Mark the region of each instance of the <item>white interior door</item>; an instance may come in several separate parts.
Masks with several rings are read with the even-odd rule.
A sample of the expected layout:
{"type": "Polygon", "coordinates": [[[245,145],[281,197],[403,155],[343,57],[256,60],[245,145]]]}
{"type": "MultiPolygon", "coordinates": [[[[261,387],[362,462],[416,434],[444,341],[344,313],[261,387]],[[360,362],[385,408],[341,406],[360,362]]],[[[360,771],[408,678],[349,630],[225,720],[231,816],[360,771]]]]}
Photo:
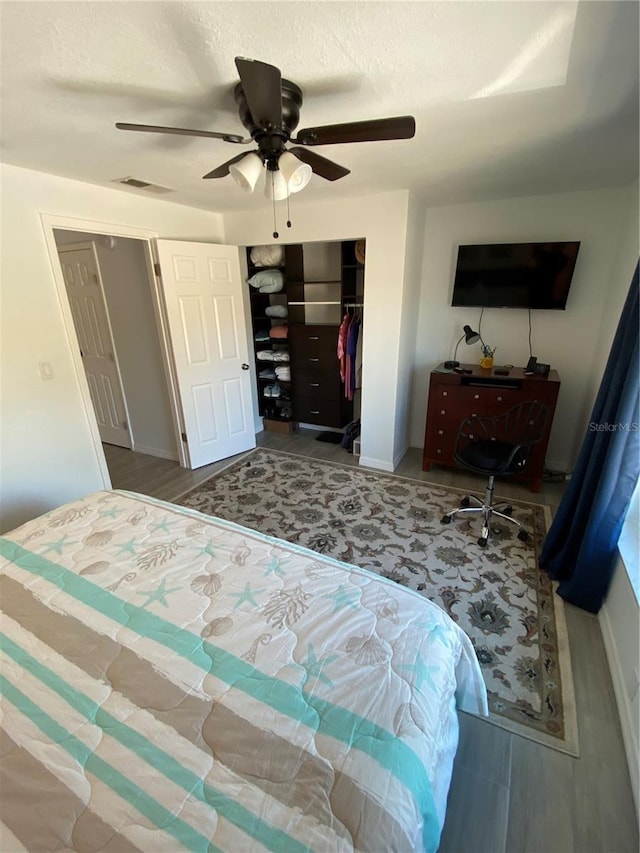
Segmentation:
{"type": "Polygon", "coordinates": [[[161,279],[182,413],[190,467],[196,468],[255,447],[248,352],[238,248],[234,246],[157,240],[161,279]]]}
{"type": "Polygon", "coordinates": [[[131,448],[131,440],[124,396],[116,359],[115,352],[95,250],[90,243],[83,247],[60,247],[58,251],[72,314],[101,440],[114,445],[131,448]]]}

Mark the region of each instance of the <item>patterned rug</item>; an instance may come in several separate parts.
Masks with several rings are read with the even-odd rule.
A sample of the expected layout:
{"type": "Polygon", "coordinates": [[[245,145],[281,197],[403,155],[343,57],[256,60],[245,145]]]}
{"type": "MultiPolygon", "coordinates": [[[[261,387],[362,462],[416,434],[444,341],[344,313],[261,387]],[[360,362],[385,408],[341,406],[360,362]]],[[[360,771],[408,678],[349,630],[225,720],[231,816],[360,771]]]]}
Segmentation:
{"type": "Polygon", "coordinates": [[[462,490],[272,450],[256,449],[174,502],[218,516],[362,567],[417,591],[443,608],[471,638],[487,684],[492,722],[524,736],[577,756],[577,727],[568,642],[562,600],[554,594],[551,580],[537,569],[537,554],[551,516],[548,507],[512,500],[513,514],[533,534],[526,543],[518,540],[515,526],[505,524],[495,532],[485,550],[477,545],[479,519],[459,518],[446,527],[441,522],[442,514],[458,505],[462,490]]]}

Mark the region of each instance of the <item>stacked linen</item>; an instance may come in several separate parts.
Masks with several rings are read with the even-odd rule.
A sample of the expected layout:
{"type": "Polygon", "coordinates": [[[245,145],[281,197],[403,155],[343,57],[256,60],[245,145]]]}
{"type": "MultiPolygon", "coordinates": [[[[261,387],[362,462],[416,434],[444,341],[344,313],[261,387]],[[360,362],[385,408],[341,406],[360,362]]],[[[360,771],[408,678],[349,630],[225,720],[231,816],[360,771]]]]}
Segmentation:
{"type": "Polygon", "coordinates": [[[282,362],[289,362],[290,358],[288,352],[284,351],[264,350],[256,352],[256,358],[263,361],[282,362]]]}
{"type": "Polygon", "coordinates": [[[283,381],[291,381],[291,373],[290,368],[287,364],[287,366],[279,366],[275,368],[275,373],[278,380],[283,381]]]}
{"type": "Polygon", "coordinates": [[[269,337],[276,339],[288,339],[288,325],[278,325],[272,327],[269,331],[269,337]]]}
{"type": "Polygon", "coordinates": [[[253,265],[257,267],[273,267],[281,265],[284,260],[284,247],[281,245],[268,244],[270,245],[261,245],[253,247],[250,252],[250,258],[253,265]]]}
{"type": "Polygon", "coordinates": [[[281,291],[284,285],[284,278],[283,273],[279,270],[268,269],[260,271],[254,274],[247,282],[261,293],[273,293],[281,291]]]}
{"type": "Polygon", "coordinates": [[[285,305],[274,305],[266,307],[265,312],[266,316],[274,318],[286,318],[288,315],[288,307],[285,305]]]}

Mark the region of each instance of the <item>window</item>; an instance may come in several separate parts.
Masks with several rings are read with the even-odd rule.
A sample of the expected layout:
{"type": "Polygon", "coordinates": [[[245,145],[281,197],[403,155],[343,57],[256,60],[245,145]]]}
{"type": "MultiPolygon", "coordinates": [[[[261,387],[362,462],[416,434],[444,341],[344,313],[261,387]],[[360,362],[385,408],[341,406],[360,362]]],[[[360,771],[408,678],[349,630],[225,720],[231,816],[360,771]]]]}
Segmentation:
{"type": "Polygon", "coordinates": [[[637,599],[640,605],[640,561],[638,551],[638,544],[640,540],[640,479],[634,491],[625,519],[618,543],[618,548],[628,574],[637,599]]]}

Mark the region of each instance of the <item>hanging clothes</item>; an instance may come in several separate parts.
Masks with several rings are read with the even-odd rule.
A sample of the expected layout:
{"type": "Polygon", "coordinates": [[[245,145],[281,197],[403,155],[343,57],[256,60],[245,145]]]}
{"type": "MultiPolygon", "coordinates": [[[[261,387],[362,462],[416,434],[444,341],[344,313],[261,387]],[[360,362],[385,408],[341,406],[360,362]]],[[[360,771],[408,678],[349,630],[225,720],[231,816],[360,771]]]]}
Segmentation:
{"type": "Polygon", "coordinates": [[[355,362],[355,389],[362,389],[362,375],[363,353],[363,326],[361,321],[360,331],[357,342],[355,362]]]}
{"type": "Polygon", "coordinates": [[[347,313],[344,316],[338,331],[337,348],[337,357],[339,361],[341,382],[345,382],[347,346],[348,331],[353,318],[351,314],[347,313]]]}
{"type": "Polygon", "coordinates": [[[345,377],[345,395],[348,400],[353,400],[356,384],[356,363],[357,347],[361,323],[360,319],[355,315],[348,327],[347,336],[345,377]]]}

